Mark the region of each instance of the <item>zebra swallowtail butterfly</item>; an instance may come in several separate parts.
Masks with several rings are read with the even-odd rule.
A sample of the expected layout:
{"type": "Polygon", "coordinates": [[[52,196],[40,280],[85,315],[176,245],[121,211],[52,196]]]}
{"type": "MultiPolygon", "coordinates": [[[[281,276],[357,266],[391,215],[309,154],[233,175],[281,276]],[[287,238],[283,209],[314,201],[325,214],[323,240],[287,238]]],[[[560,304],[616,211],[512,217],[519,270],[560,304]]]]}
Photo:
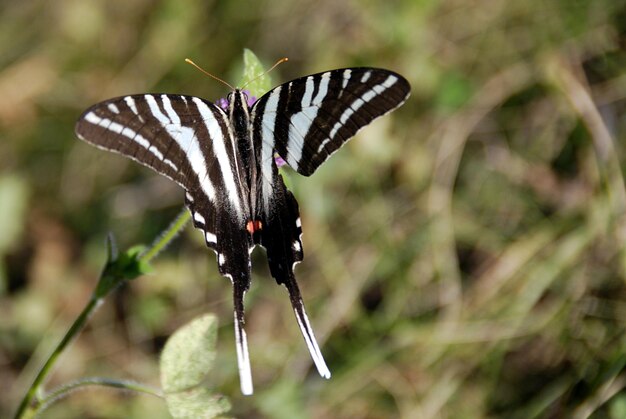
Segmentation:
{"type": "Polygon", "coordinates": [[[272,89],[249,107],[247,94],[237,88],[229,94],[227,110],[198,97],[168,94],[144,94],[125,96],[101,102],[87,109],[77,122],[75,130],[79,138],[97,147],[122,154],[177,182],[186,192],[186,204],[192,215],[194,226],[203,232],[207,246],[216,252],[220,273],[232,281],[234,293],[234,323],[241,389],[243,394],[253,394],[253,388],[244,322],[244,296],[251,283],[251,252],[257,244],[265,247],[271,274],[276,281],[287,288],[296,318],[318,372],[327,379],[331,375],[314,336],[294,274],[294,266],[303,259],[298,203],[283,182],[274,158],[276,152],[291,168],[308,177],[330,156],[367,124],[402,105],[409,96],[410,86],[405,78],[391,71],[373,68],[349,68],[329,71],[296,79],[272,89]]]}

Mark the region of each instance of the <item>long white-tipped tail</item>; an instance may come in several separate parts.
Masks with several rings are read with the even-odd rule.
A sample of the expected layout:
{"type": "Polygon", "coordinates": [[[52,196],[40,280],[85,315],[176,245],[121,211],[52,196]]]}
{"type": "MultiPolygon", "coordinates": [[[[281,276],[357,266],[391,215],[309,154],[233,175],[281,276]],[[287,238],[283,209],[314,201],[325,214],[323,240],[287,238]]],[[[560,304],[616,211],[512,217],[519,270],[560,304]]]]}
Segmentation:
{"type": "Polygon", "coordinates": [[[250,361],[246,334],[243,325],[243,318],[239,316],[237,311],[235,309],[234,318],[236,345],[241,392],[245,395],[253,395],[253,386],[250,361]]]}
{"type": "Polygon", "coordinates": [[[243,395],[253,395],[253,386],[249,353],[246,334],[244,328],[245,323],[244,312],[244,298],[247,287],[245,283],[233,281],[234,317],[234,323],[236,346],[241,391],[243,395]]]}
{"type": "Polygon", "coordinates": [[[326,364],[315,337],[307,316],[302,299],[298,296],[297,300],[292,299],[292,302],[295,315],[306,343],[319,374],[323,377],[328,379],[332,376],[326,364]]]}

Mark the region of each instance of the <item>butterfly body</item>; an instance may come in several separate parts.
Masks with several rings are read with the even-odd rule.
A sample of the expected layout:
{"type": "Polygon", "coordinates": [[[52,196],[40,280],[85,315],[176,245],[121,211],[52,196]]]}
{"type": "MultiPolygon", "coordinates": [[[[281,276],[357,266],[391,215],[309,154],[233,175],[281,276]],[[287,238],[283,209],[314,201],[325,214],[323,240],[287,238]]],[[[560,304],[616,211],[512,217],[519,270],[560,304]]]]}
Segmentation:
{"type": "Polygon", "coordinates": [[[270,273],[277,282],[287,288],[297,321],[316,367],[322,376],[329,378],[330,374],[310,326],[293,270],[303,258],[301,221],[297,202],[282,180],[274,157],[277,153],[298,173],[309,176],[360,129],[376,118],[400,106],[409,95],[410,86],[403,77],[391,71],[371,68],[353,68],[334,70],[297,79],[270,90],[250,107],[245,93],[238,88],[229,94],[227,110],[202,99],[185,95],[153,94],[132,95],[109,100],[92,106],[78,120],[76,130],[78,137],[100,148],[120,153],[149,167],[180,184],[185,190],[186,204],[191,212],[194,226],[203,232],[207,246],[216,251],[219,272],[233,283],[235,334],[242,392],[250,395],[253,391],[250,364],[244,328],[244,296],[250,285],[251,275],[250,253],[257,244],[266,249],[270,273]]]}

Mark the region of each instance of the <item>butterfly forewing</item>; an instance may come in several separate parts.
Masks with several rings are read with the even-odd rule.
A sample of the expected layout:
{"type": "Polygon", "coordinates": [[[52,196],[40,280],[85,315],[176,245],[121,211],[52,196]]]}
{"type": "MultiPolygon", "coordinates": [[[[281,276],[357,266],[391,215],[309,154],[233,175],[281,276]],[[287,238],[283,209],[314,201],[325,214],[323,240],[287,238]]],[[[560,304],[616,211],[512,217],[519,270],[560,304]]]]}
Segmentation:
{"type": "Polygon", "coordinates": [[[277,87],[262,97],[254,106],[252,114],[254,139],[262,144],[262,154],[268,155],[270,150],[275,150],[294,169],[304,175],[309,176],[333,153],[349,140],[363,127],[376,118],[385,114],[401,105],[408,97],[410,90],[408,82],[398,74],[387,70],[371,68],[352,68],[335,70],[300,78],[277,87]]]}
{"type": "Polygon", "coordinates": [[[227,117],[221,109],[207,101],[190,96],[154,94],[128,96],[112,99],[93,106],[83,113],[76,125],[76,132],[79,138],[98,147],[123,154],[179,183],[187,192],[187,202],[192,210],[195,224],[204,229],[208,244],[215,249],[217,240],[211,240],[217,235],[215,229],[215,213],[220,212],[244,225],[247,208],[247,186],[241,182],[241,166],[227,117]]]}

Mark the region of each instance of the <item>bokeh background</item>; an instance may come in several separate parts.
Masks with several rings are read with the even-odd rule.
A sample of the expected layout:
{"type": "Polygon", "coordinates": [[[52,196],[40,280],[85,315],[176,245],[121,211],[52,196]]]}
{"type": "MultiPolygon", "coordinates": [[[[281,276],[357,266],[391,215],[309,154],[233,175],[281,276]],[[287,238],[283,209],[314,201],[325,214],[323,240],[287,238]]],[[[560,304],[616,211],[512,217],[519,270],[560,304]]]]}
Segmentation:
{"type": "MultiPolygon", "coordinates": [[[[262,250],[254,253],[254,283],[247,297],[247,327],[256,391],[253,397],[240,396],[232,324],[231,286],[217,271],[214,254],[205,248],[201,234],[189,227],[154,263],[154,273],[131,282],[107,300],[63,357],[47,388],[84,376],[101,375],[158,384],[158,354],[170,333],[201,313],[215,312],[220,320],[218,362],[210,383],[231,399],[236,417],[313,418],[499,418],[626,418],[626,192],[623,175],[626,158],[626,6],[622,0],[481,0],[297,1],[103,0],[15,1],[0,1],[0,417],[12,413],[41,363],[87,302],[105,258],[105,235],[112,230],[122,248],[151,241],[181,209],[182,194],[172,183],[121,157],[97,150],[73,138],[73,124],[85,107],[112,96],[145,92],[185,93],[217,100],[227,89],[182,62],[188,56],[213,73],[235,83],[240,79],[242,50],[250,47],[267,65],[286,55],[291,59],[272,73],[274,83],[332,68],[363,65],[390,68],[409,78],[414,92],[405,106],[369,127],[310,178],[287,174],[302,211],[305,259],[296,270],[312,322],[333,375],[328,382],[316,375],[284,291],[270,278],[262,250]]],[[[53,406],[43,417],[167,418],[165,403],[154,397],[93,388],[77,393],[53,406]]]]}

